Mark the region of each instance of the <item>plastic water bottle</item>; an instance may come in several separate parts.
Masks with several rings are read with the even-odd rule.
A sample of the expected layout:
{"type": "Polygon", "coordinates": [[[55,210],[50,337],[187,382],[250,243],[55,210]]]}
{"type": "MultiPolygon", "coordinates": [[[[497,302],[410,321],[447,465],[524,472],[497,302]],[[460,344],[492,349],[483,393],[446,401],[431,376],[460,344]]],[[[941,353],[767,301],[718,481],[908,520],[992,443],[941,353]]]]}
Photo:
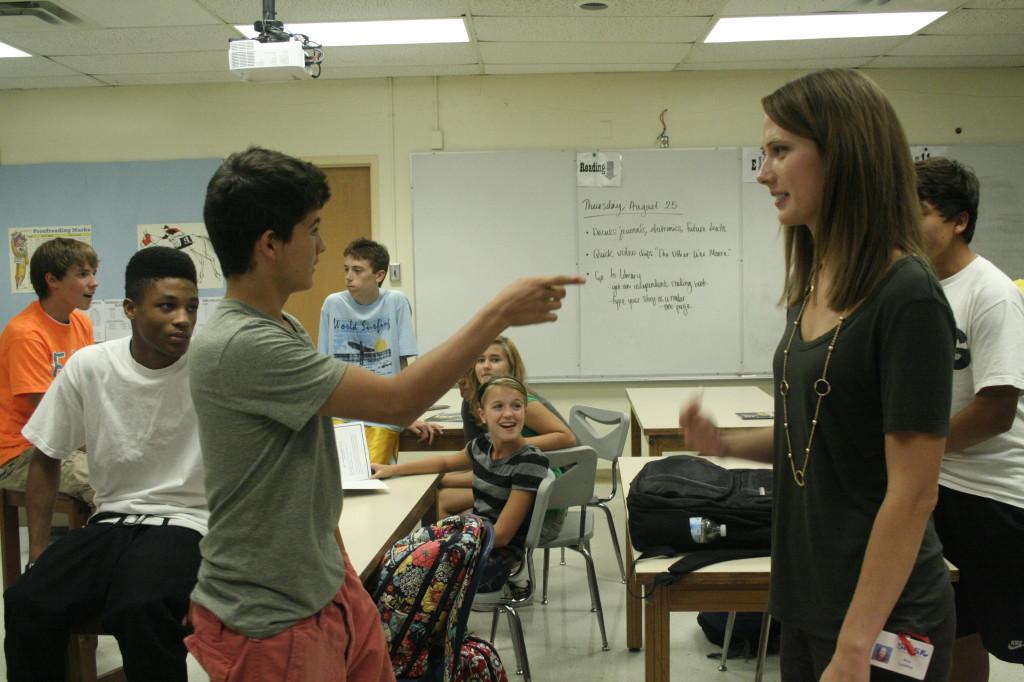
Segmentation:
{"type": "Polygon", "coordinates": [[[690,533],[693,541],[699,544],[709,543],[720,537],[726,537],[727,531],[725,524],[719,524],[705,517],[690,517],[689,520],[690,533]]]}

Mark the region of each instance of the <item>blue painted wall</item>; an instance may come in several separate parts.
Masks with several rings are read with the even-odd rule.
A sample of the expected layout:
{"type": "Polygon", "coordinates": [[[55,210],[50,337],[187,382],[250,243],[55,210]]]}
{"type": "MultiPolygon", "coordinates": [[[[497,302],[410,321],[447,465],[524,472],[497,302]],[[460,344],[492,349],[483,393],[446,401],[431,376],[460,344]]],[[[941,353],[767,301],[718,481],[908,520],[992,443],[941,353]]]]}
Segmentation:
{"type": "MultiPolygon", "coordinates": [[[[202,210],[207,182],[222,159],[200,159],[146,162],[71,164],[46,164],[0,167],[0,230],[5,251],[0,261],[0,327],[36,298],[33,294],[13,294],[10,290],[10,257],[7,243],[9,227],[92,225],[93,245],[100,257],[98,298],[122,298],[124,268],[136,248],[137,224],[202,222],[202,210]]],[[[221,296],[224,289],[203,289],[202,296],[221,296]]]]}

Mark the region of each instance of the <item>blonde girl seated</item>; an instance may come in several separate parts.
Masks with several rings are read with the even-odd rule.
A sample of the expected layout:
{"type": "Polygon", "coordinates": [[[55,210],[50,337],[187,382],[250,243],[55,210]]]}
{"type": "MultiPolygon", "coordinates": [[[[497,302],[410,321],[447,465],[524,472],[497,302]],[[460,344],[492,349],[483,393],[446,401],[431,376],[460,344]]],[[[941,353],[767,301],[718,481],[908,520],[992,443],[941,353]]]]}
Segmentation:
{"type": "Polygon", "coordinates": [[[528,443],[523,434],[528,402],[527,388],[518,379],[508,376],[494,376],[479,388],[474,401],[481,406],[478,413],[487,430],[458,453],[392,465],[372,464],[375,478],[383,479],[395,476],[426,473],[471,472],[474,513],[490,520],[494,526],[494,548],[487,563],[483,568],[480,590],[491,591],[499,589],[522,560],[525,553],[525,540],[537,490],[548,471],[548,460],[538,448],[528,443]]]}
{"type": "MultiPolygon", "coordinates": [[[[462,415],[466,446],[484,432],[483,422],[478,417],[480,406],[475,399],[481,385],[494,376],[511,376],[526,386],[526,373],[524,363],[514,343],[505,336],[499,336],[481,355],[459,383],[463,396],[462,415]]],[[[523,434],[527,443],[543,451],[572,447],[577,444],[575,436],[553,406],[542,397],[528,390],[523,434]]],[[[443,478],[438,498],[439,513],[442,517],[462,512],[472,507],[474,503],[470,472],[447,473],[443,478]]]]}

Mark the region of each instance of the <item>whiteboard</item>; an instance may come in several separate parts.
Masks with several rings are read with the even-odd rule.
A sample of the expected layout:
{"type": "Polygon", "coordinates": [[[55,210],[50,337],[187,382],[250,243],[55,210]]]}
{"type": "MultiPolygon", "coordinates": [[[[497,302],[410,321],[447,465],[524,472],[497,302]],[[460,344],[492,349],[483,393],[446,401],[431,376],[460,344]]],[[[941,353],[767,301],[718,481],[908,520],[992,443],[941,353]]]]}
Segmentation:
{"type": "MultiPolygon", "coordinates": [[[[448,338],[505,285],[521,276],[576,273],[575,197],[574,154],[569,152],[516,152],[413,154],[411,167],[416,332],[420,352],[425,352],[448,338]]],[[[510,330],[509,334],[523,354],[530,378],[579,377],[579,310],[576,290],[569,292],[556,323],[510,330]]]]}
{"type": "MultiPolygon", "coordinates": [[[[717,378],[770,375],[773,354],[784,329],[784,312],[777,306],[784,279],[783,241],[769,195],[743,168],[740,148],[602,151],[621,155],[621,187],[576,187],[576,151],[530,151],[412,154],[412,209],[417,331],[423,352],[447,338],[506,283],[522,275],[582,273],[588,276],[588,284],[569,293],[557,324],[508,331],[521,350],[532,380],[717,378]],[[706,230],[687,231],[688,223],[706,230]]],[[[972,166],[981,181],[980,217],[972,247],[1014,278],[1024,277],[1024,174],[1017,170],[1024,158],[1024,145],[966,145],[941,148],[946,154],[972,166]]]]}
{"type": "Polygon", "coordinates": [[[997,146],[991,145],[959,145],[945,148],[946,155],[972,167],[980,182],[980,196],[978,218],[974,237],[971,243],[972,249],[992,262],[1012,279],[1024,278],[1024,172],[1024,146],[1018,145],[997,146]]]}
{"type": "Polygon", "coordinates": [[[621,187],[576,187],[575,152],[530,151],[412,154],[411,165],[416,330],[422,352],[445,340],[508,281],[530,274],[582,273],[589,282],[568,295],[556,324],[510,330],[533,380],[664,378],[769,374],[774,346],[781,333],[783,316],[775,305],[782,276],[782,251],[772,246],[777,232],[774,211],[762,187],[741,183],[739,147],[714,149],[626,150],[605,153],[622,155],[621,187]],[[743,277],[771,279],[768,311],[756,310],[766,292],[761,282],[749,287],[757,296],[747,296],[743,277]],[[757,259],[743,259],[743,242],[752,241],[757,259]],[[752,220],[761,234],[746,240],[745,221],[752,220]],[[603,211],[604,205],[622,205],[623,210],[603,211]]]}
{"type": "Polygon", "coordinates": [[[580,268],[589,280],[580,292],[581,350],[580,373],[584,376],[629,377],[736,373],[740,368],[741,346],[740,239],[741,223],[739,149],[621,151],[621,187],[580,187],[577,193],[577,232],[580,243],[580,268]]]}

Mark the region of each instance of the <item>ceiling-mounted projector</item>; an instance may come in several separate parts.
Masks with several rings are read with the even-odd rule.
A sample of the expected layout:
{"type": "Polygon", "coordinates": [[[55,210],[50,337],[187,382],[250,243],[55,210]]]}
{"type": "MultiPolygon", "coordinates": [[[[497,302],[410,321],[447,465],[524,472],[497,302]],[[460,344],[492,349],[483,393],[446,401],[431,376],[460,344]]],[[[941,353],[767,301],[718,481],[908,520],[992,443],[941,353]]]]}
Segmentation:
{"type": "Polygon", "coordinates": [[[311,40],[307,35],[287,31],[282,22],[276,19],[275,0],[262,0],[262,19],[253,23],[254,39],[234,39],[229,41],[229,70],[247,81],[275,81],[301,80],[320,77],[323,55],[322,45],[311,40]]]}
{"type": "Polygon", "coordinates": [[[306,65],[307,61],[302,42],[294,39],[280,42],[261,42],[255,39],[237,39],[230,42],[228,57],[230,71],[246,81],[275,81],[302,80],[311,78],[312,74],[306,65]]]}

